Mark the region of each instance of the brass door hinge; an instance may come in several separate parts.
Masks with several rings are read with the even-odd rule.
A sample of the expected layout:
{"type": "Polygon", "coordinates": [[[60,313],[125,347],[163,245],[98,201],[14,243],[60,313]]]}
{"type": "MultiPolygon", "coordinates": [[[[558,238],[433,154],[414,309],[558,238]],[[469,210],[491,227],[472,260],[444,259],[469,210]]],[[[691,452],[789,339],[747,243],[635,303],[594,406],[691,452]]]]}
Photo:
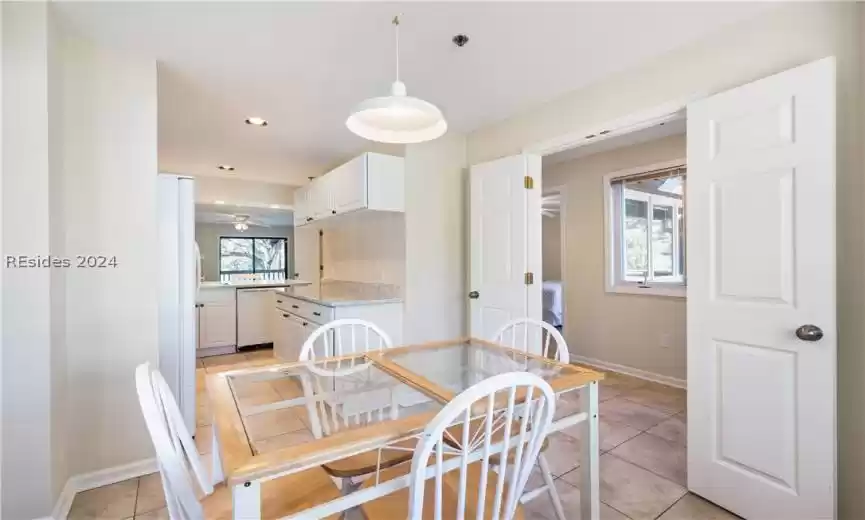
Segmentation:
{"type": "Polygon", "coordinates": [[[532,285],[534,282],[534,276],[532,272],[526,272],[524,276],[525,285],[532,285]]]}
{"type": "Polygon", "coordinates": [[[524,179],[524,185],[525,189],[533,189],[534,181],[533,183],[533,178],[530,176],[525,176],[524,179]]]}

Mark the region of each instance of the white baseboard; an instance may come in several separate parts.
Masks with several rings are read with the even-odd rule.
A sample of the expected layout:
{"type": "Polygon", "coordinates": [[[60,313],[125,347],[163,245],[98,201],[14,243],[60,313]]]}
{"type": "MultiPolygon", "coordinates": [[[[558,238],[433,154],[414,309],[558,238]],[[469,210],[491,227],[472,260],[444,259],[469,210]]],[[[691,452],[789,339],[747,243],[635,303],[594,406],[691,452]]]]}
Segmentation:
{"type": "Polygon", "coordinates": [[[66,520],[76,494],[80,492],[120,482],[152,473],[158,471],[157,463],[155,458],[150,458],[119,466],[89,473],[81,474],[70,477],[63,489],[52,513],[52,517],[38,520],[66,520]]]}
{"type": "Polygon", "coordinates": [[[645,380],[684,389],[687,389],[687,381],[682,379],[671,377],[631,367],[582,356],[570,353],[570,361],[587,365],[603,370],[613,371],[645,380]]]}

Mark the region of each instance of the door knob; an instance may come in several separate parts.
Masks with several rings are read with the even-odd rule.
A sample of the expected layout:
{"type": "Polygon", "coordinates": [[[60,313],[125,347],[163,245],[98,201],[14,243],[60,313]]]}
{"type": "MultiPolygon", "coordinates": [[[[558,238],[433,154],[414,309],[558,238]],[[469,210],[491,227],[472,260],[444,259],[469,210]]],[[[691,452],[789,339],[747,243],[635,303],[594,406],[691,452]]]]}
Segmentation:
{"type": "Polygon", "coordinates": [[[803,325],[796,329],[796,335],[800,340],[807,341],[815,342],[820,340],[824,336],[822,329],[815,325],[807,324],[803,325]]]}
{"type": "Polygon", "coordinates": [[[470,299],[475,299],[479,298],[479,292],[477,291],[471,291],[468,296],[469,296],[470,299]]]}

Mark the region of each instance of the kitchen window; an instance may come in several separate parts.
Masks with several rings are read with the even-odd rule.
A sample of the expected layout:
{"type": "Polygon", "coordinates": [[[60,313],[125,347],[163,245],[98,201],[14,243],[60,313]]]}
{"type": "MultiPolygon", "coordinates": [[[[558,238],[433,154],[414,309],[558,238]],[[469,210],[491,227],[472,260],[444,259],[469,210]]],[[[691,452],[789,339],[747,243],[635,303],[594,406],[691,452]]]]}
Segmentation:
{"type": "Polygon", "coordinates": [[[287,276],[287,239],[275,237],[220,237],[220,281],[229,281],[237,275],[252,275],[254,279],[269,280],[285,280],[287,276]]]}
{"type": "Polygon", "coordinates": [[[685,223],[684,200],[686,181],[686,168],[682,163],[671,165],[647,167],[640,172],[621,172],[607,176],[605,180],[605,189],[607,214],[605,233],[607,237],[607,292],[617,292],[674,296],[685,296],[686,279],[685,262],[685,223]]]}

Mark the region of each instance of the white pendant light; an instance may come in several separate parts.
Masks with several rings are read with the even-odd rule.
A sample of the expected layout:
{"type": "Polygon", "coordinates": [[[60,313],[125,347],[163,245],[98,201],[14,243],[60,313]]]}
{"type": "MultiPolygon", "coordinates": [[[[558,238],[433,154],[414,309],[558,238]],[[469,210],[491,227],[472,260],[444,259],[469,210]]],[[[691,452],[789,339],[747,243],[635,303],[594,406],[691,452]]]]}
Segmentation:
{"type": "Polygon", "coordinates": [[[447,124],[442,113],[434,104],[406,95],[406,85],[399,80],[399,19],[397,15],[392,22],[395,27],[396,41],[396,81],[392,84],[390,96],[367,99],[356,106],[347,120],[346,125],[352,132],[366,139],[378,142],[406,144],[423,142],[438,138],[446,132],[447,124]]]}

